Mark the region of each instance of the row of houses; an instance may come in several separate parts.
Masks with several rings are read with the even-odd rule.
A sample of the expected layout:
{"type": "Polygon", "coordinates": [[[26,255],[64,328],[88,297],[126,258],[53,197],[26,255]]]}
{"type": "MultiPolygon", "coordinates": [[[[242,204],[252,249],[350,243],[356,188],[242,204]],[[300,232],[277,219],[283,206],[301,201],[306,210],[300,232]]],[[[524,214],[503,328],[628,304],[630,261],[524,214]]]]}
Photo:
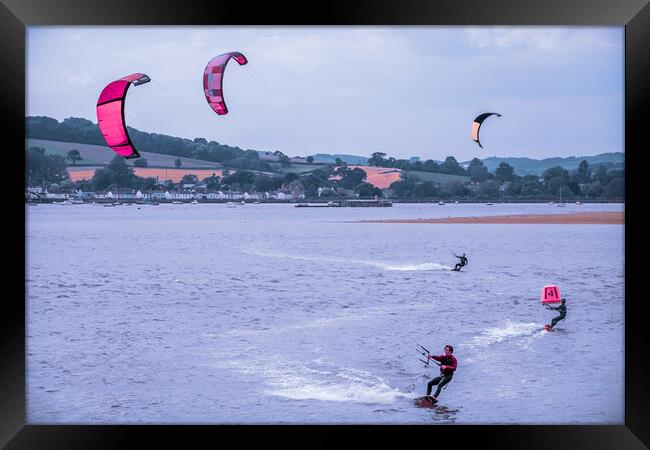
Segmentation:
{"type": "Polygon", "coordinates": [[[224,192],[220,191],[207,193],[174,191],[160,191],[146,192],[127,190],[119,190],[115,192],[109,191],[105,193],[87,192],[77,190],[70,192],[49,192],[45,189],[30,187],[27,191],[27,200],[34,200],[38,199],[59,200],[77,199],[86,200],[150,200],[154,201],[163,199],[168,200],[221,200],[228,201],[235,200],[239,201],[244,200],[301,200],[305,198],[304,191],[280,192],[224,192]]]}
{"type": "MultiPolygon", "coordinates": [[[[109,200],[113,199],[150,200],[219,200],[229,201],[234,200],[281,200],[298,201],[306,198],[304,189],[299,182],[291,182],[283,185],[279,190],[271,192],[255,192],[225,191],[208,192],[199,185],[190,184],[181,186],[181,190],[160,190],[143,192],[129,189],[119,189],[114,192],[87,192],[71,189],[58,189],[54,192],[49,192],[45,187],[28,187],[26,193],[26,200],[46,199],[55,200],[64,200],[77,198],[84,200],[109,200]]],[[[353,190],[340,188],[319,187],[317,191],[319,197],[353,198],[358,197],[353,190]]],[[[383,198],[392,198],[394,193],[391,188],[382,189],[383,198]]],[[[466,185],[470,190],[475,191],[480,188],[480,183],[472,182],[466,185]]],[[[506,192],[509,182],[500,184],[499,191],[506,192]]]]}

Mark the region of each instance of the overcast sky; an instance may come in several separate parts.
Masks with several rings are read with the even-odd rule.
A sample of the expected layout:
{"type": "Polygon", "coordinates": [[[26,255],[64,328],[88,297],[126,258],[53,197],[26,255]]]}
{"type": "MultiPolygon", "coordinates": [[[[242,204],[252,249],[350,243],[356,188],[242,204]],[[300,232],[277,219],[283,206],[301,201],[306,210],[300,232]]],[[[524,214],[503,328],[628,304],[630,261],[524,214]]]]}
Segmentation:
{"type": "Polygon", "coordinates": [[[60,121],[68,117],[82,117],[97,123],[95,105],[100,92],[107,83],[138,71],[149,75],[152,82],[129,89],[126,105],[126,123],[139,130],[193,139],[200,137],[245,149],[281,151],[292,157],[318,153],[366,155],[379,151],[397,158],[443,159],[450,154],[460,161],[491,156],[543,158],[557,156],[583,156],[624,151],[624,29],[620,27],[242,27],[101,27],[29,27],[27,31],[27,115],[47,115],[60,121]],[[230,114],[218,117],[207,104],[202,89],[203,69],[212,56],[231,51],[240,51],[250,60],[244,67],[231,60],[224,76],[224,95],[230,114]],[[482,112],[499,112],[503,117],[490,116],[481,129],[482,150],[473,142],[470,135],[472,119],[482,112]]]}

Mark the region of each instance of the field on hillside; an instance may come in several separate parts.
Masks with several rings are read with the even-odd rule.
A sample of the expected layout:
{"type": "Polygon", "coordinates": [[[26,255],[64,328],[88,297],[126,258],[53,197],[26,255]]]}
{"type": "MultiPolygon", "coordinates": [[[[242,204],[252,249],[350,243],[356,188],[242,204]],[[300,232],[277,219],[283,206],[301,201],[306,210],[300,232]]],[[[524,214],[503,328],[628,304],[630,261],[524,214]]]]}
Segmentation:
{"type": "Polygon", "coordinates": [[[389,188],[393,182],[399,181],[401,171],[400,169],[369,166],[348,166],[352,169],[357,168],[364,170],[367,174],[367,178],[365,181],[381,189],[389,188]]]}
{"type": "Polygon", "coordinates": [[[436,173],[421,171],[408,171],[407,174],[414,175],[426,181],[431,181],[439,183],[445,183],[449,181],[455,181],[466,182],[470,181],[470,177],[465,176],[436,173]]]}
{"type": "MultiPolygon", "coordinates": [[[[37,139],[26,139],[26,148],[34,146],[45,148],[47,154],[58,154],[65,158],[70,150],[74,149],[78,150],[83,160],[77,162],[76,166],[104,166],[110,163],[116,154],[107,146],[37,139]]],[[[150,167],[175,168],[174,162],[179,157],[172,155],[167,155],[148,152],[140,152],[141,156],[146,159],[150,167]]],[[[220,163],[195,159],[181,157],[182,168],[202,168],[221,167],[220,163]]],[[[132,166],[137,159],[126,159],[127,165],[132,166]]],[[[71,160],[66,160],[67,164],[71,164],[71,160]]]]}
{"type": "Polygon", "coordinates": [[[290,167],[282,167],[281,164],[273,162],[274,163],[269,163],[271,167],[283,174],[290,173],[296,173],[300,174],[322,168],[326,166],[325,164],[298,164],[292,163],[290,167]]]}
{"type": "MultiPolygon", "coordinates": [[[[136,176],[146,178],[150,177],[157,178],[161,182],[166,180],[170,180],[177,184],[186,174],[192,174],[196,175],[199,181],[214,175],[222,178],[223,171],[220,169],[194,169],[148,168],[133,167],[136,176]]],[[[69,167],[67,168],[71,181],[76,182],[83,179],[90,180],[94,176],[95,170],[104,167],[69,167]]],[[[236,171],[231,169],[230,174],[236,171]]]]}
{"type": "MultiPolygon", "coordinates": [[[[349,169],[360,168],[368,174],[366,181],[381,189],[387,188],[394,182],[399,180],[401,171],[399,169],[368,166],[349,165],[349,169]]],[[[283,168],[278,164],[270,164],[282,173],[288,173],[292,172],[300,174],[326,167],[322,164],[293,164],[289,167],[283,168]]]]}
{"type": "MultiPolygon", "coordinates": [[[[350,165],[349,168],[352,169],[359,168],[363,170],[367,173],[367,177],[365,181],[380,189],[384,189],[389,188],[391,184],[400,179],[401,169],[385,168],[370,166],[356,166],[350,165]]],[[[338,179],[341,177],[337,176],[331,179],[338,179]]]]}
{"type": "MultiPolygon", "coordinates": [[[[399,180],[404,171],[394,168],[384,167],[353,165],[348,165],[349,169],[360,168],[368,174],[366,181],[381,189],[387,188],[394,182],[399,180]]],[[[449,181],[457,181],[466,182],[470,180],[469,177],[463,176],[429,172],[421,171],[407,171],[408,174],[414,175],[426,181],[432,181],[438,183],[445,183],[449,181]]],[[[271,164],[283,173],[295,172],[296,173],[302,173],[325,167],[322,165],[292,164],[292,167],[281,168],[279,164],[271,164]]]]}

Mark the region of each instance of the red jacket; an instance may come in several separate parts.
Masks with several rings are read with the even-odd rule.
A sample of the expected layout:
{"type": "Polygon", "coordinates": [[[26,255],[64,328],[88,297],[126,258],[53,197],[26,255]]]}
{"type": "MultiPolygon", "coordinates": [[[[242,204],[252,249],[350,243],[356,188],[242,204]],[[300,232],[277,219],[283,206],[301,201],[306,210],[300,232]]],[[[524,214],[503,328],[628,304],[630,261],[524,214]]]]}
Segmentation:
{"type": "Polygon", "coordinates": [[[444,375],[448,375],[453,374],[457,367],[457,360],[453,354],[448,357],[444,355],[432,355],[432,359],[439,361],[441,365],[445,365],[447,367],[444,369],[440,368],[440,373],[444,375]]]}

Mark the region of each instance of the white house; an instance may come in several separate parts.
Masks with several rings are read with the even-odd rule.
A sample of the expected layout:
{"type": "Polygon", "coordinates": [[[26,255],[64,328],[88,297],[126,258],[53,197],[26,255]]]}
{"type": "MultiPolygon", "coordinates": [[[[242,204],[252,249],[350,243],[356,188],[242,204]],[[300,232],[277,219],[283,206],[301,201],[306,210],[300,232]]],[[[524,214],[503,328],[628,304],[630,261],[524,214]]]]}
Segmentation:
{"type": "Polygon", "coordinates": [[[192,199],[196,196],[192,193],[181,193],[176,191],[172,192],[166,191],[164,195],[165,198],[169,200],[185,200],[192,199]]]}
{"type": "Polygon", "coordinates": [[[47,192],[45,195],[45,198],[52,199],[67,199],[71,196],[67,193],[51,193],[47,192]]]}
{"type": "Polygon", "coordinates": [[[305,198],[304,189],[299,182],[292,182],[288,183],[284,183],[278,191],[278,199],[301,199],[305,198]]]}
{"type": "Polygon", "coordinates": [[[244,195],[244,199],[248,200],[252,199],[253,200],[258,200],[263,198],[264,194],[259,192],[255,192],[248,194],[250,193],[245,192],[244,195]]]}
{"type": "Polygon", "coordinates": [[[226,196],[223,192],[219,191],[217,192],[210,192],[202,195],[204,199],[217,199],[221,200],[226,198],[226,196]]]}

